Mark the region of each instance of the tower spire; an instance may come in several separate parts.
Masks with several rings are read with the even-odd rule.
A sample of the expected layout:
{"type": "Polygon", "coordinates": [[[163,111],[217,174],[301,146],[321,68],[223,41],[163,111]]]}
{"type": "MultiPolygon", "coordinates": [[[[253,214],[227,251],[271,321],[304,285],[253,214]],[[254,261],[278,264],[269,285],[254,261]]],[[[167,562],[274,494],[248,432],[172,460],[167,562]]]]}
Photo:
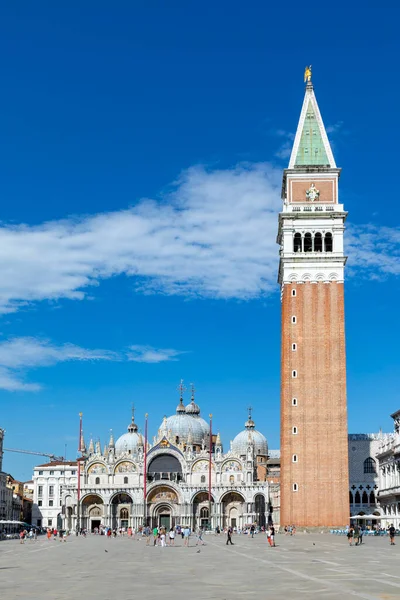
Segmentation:
{"type": "Polygon", "coordinates": [[[305,95],[289,163],[289,169],[300,168],[306,166],[336,168],[336,164],[321,115],[314,91],[313,85],[311,81],[311,65],[305,69],[304,79],[306,83],[305,95]]]}

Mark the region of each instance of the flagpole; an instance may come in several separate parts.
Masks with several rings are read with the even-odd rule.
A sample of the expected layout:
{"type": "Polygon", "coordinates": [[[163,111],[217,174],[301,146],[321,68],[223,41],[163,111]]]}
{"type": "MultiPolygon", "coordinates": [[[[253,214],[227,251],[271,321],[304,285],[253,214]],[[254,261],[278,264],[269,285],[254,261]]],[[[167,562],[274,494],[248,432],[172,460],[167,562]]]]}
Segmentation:
{"type": "Polygon", "coordinates": [[[209,449],[209,471],[208,492],[209,514],[209,521],[210,531],[212,527],[211,510],[211,484],[212,462],[212,415],[210,412],[209,416],[210,420],[210,424],[209,449]]]}
{"type": "Polygon", "coordinates": [[[147,495],[147,447],[148,425],[148,412],[145,415],[145,435],[144,458],[144,488],[143,486],[144,491],[143,504],[144,522],[144,526],[147,526],[147,499],[146,501],[147,495]]]}
{"type": "Polygon", "coordinates": [[[81,445],[82,437],[82,411],[78,414],[80,419],[79,432],[78,452],[80,455],[77,459],[77,473],[78,477],[77,494],[77,524],[76,528],[79,533],[80,526],[80,506],[81,484],[81,476],[80,461],[82,457],[82,443],[81,445]]]}

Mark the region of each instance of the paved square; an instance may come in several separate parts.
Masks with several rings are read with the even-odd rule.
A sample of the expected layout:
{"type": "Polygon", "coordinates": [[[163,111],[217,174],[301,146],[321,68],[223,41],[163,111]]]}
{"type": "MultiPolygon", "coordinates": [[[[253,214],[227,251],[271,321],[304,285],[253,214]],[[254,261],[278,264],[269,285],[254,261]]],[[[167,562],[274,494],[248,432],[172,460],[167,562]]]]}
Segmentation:
{"type": "Polygon", "coordinates": [[[196,600],[250,598],[286,599],[296,597],[335,600],[353,598],[389,600],[400,597],[400,544],[391,547],[387,538],[366,538],[362,547],[349,547],[346,538],[329,535],[310,535],[298,533],[295,537],[277,535],[277,548],[269,548],[265,535],[259,534],[252,539],[247,536],[234,536],[235,546],[226,546],[224,536],[205,535],[206,547],[194,547],[195,539],[191,537],[191,547],[185,548],[179,538],[175,548],[147,547],[144,540],[133,540],[126,538],[108,539],[104,536],[70,537],[66,543],[46,539],[42,535],[36,542],[27,540],[23,546],[16,541],[0,542],[0,593],[3,600],[25,599],[30,600],[61,599],[112,600],[171,598],[178,600],[192,598],[196,600]]]}

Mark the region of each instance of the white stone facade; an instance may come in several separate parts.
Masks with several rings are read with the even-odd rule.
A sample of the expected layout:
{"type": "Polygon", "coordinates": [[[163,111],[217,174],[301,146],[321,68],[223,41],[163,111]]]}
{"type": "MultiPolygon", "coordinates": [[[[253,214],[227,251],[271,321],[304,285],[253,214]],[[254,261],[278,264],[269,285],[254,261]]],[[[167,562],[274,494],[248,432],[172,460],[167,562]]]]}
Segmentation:
{"type": "Polygon", "coordinates": [[[378,500],[379,488],[378,455],[384,434],[379,433],[377,434],[349,434],[348,438],[349,446],[349,493],[350,515],[365,514],[376,514],[378,517],[381,513],[378,500]]]}
{"type": "Polygon", "coordinates": [[[382,525],[387,527],[393,524],[397,529],[400,528],[400,410],[391,415],[394,421],[394,433],[383,437],[378,454],[380,487],[379,496],[379,500],[383,517],[382,521],[382,525]]]}
{"type": "Polygon", "coordinates": [[[67,486],[76,485],[77,479],[77,463],[71,462],[67,462],[55,461],[35,467],[33,478],[33,497],[32,524],[45,527],[59,527],[63,520],[63,512],[65,512],[65,508],[63,508],[63,494],[67,486]]]}

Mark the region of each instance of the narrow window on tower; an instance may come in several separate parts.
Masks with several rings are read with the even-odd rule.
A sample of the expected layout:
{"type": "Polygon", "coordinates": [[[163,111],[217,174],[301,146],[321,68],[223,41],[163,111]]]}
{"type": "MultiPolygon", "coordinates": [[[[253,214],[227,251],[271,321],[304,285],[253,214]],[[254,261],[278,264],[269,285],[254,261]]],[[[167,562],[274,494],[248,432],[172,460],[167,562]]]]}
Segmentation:
{"type": "Polygon", "coordinates": [[[297,345],[298,344],[294,343],[292,345],[292,351],[296,351],[297,349],[297,345]]]}
{"type": "Polygon", "coordinates": [[[296,295],[296,290],[294,289],[292,289],[292,296],[295,297],[296,295]]]}
{"type": "Polygon", "coordinates": [[[299,233],[295,233],[294,238],[294,252],[301,252],[302,250],[302,241],[301,234],[299,233]]]}
{"type": "Polygon", "coordinates": [[[292,434],[294,435],[298,435],[296,434],[298,433],[297,426],[293,426],[292,430],[292,434]]]}
{"type": "Polygon", "coordinates": [[[332,234],[328,232],[325,236],[325,252],[332,252],[333,250],[333,243],[332,234]]]}
{"type": "Polygon", "coordinates": [[[297,372],[298,371],[294,370],[292,372],[292,378],[297,378],[297,372]]]}
{"type": "Polygon", "coordinates": [[[322,234],[319,232],[318,231],[315,235],[314,242],[314,251],[317,252],[322,252],[323,248],[322,241],[322,234]]]}
{"type": "Polygon", "coordinates": [[[296,324],[296,316],[292,316],[292,324],[296,324]]]}
{"type": "Polygon", "coordinates": [[[293,483],[292,490],[293,488],[293,492],[297,492],[298,490],[298,485],[297,483],[293,483]]]}
{"type": "Polygon", "coordinates": [[[304,239],[304,252],[312,252],[313,249],[312,244],[312,237],[311,233],[306,233],[304,239]]]}
{"type": "Polygon", "coordinates": [[[292,458],[292,462],[295,463],[299,462],[298,461],[297,454],[293,454],[292,458]]]}
{"type": "Polygon", "coordinates": [[[292,406],[297,406],[297,398],[292,398],[292,406]]]}

